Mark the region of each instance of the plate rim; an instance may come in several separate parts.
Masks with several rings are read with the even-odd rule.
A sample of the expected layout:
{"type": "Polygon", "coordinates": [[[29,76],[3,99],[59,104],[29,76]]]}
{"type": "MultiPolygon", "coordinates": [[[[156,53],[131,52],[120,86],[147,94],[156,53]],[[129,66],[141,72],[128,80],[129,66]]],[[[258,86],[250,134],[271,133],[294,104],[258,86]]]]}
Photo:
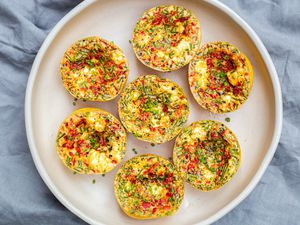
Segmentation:
{"type": "MultiPolygon", "coordinates": [[[[271,142],[268,150],[257,171],[248,184],[239,195],[221,209],[211,216],[204,220],[193,225],[199,225],[210,224],[216,221],[228,213],[246,198],[254,189],[262,177],[266,169],[270,163],[275,153],[281,136],[283,115],[282,95],[279,78],[272,60],[265,46],[254,30],[235,12],[223,3],[216,0],[204,0],[204,2],[215,7],[223,12],[231,18],[240,28],[244,30],[255,45],[259,52],[264,62],[271,80],[275,102],[275,124],[271,142]]],[[[106,225],[90,218],[82,212],[65,198],[63,194],[58,189],[48,175],[38,155],[38,151],[33,136],[32,120],[31,116],[33,87],[36,79],[39,66],[44,55],[52,42],[64,26],[66,24],[74,17],[91,5],[97,2],[97,0],[85,0],[79,4],[66,14],[54,27],[49,33],[40,48],[36,56],[31,69],[27,83],[25,98],[25,126],[27,139],[30,151],[35,165],[43,181],[58,200],[69,210],[77,216],[88,223],[93,224],[106,225]]]]}

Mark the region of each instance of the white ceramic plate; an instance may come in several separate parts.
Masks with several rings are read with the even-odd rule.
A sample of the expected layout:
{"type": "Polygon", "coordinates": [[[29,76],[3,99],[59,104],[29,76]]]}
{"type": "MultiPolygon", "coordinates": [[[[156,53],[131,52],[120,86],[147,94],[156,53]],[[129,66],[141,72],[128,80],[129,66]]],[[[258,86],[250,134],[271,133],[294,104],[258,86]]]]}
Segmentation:
{"type": "MultiPolygon", "coordinates": [[[[56,25],[43,44],[34,62],[27,87],[25,116],[28,141],[35,164],[41,176],[52,192],[67,208],[87,222],[93,224],[117,225],[122,224],[151,224],[155,225],[174,224],[204,224],[211,223],[227,213],[246,197],[258,182],[274,154],[280,136],[282,119],[282,104],[280,87],[277,75],[270,57],[262,43],[255,33],[238,15],[222,4],[216,1],[209,1],[193,0],[189,1],[177,0],[146,1],[136,0],[112,0],[108,1],[100,0],[87,0],[76,7],[56,25]],[[184,88],[190,103],[191,113],[187,124],[202,119],[214,119],[223,122],[233,130],[239,139],[242,150],[242,164],[236,176],[221,189],[207,193],[196,191],[186,184],[184,202],[176,215],[156,220],[140,221],[132,219],[124,215],[118,206],[113,193],[113,179],[116,169],[111,172],[104,177],[100,176],[75,175],[62,164],[55,151],[55,138],[57,129],[62,120],[74,110],[83,107],[92,106],[104,109],[117,116],[116,100],[105,103],[78,102],[73,106],[73,99],[63,87],[59,72],[59,63],[62,56],[67,47],[77,40],[92,35],[97,35],[106,39],[112,40],[123,49],[129,60],[130,68],[129,82],[142,74],[158,74],[171,79],[184,88]],[[137,20],[144,11],[158,4],[173,4],[180,5],[192,10],[200,20],[203,33],[203,43],[220,40],[228,41],[239,47],[249,58],[253,64],[255,73],[253,90],[248,100],[238,111],[224,115],[213,115],[202,109],[196,103],[189,90],[187,80],[187,68],[165,74],[158,73],[142,65],[135,57],[129,41],[133,29],[137,20]],[[231,118],[230,124],[223,121],[227,117],[231,118]],[[92,184],[94,178],[96,183],[92,184]]],[[[168,158],[172,152],[174,141],[153,147],[149,144],[136,139],[128,133],[128,146],[125,160],[135,156],[131,148],[136,148],[139,153],[155,153],[168,158]]]]}

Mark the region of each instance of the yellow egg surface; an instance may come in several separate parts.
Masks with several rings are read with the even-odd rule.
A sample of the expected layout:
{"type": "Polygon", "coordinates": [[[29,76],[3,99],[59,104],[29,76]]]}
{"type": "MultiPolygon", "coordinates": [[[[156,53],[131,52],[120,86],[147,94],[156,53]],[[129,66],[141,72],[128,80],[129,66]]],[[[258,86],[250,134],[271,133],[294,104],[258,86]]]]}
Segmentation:
{"type": "Polygon", "coordinates": [[[146,154],[144,155],[140,155],[130,159],[123,164],[115,175],[114,184],[114,190],[116,198],[121,208],[127,215],[136,219],[149,219],[173,215],[179,208],[182,202],[184,194],[184,187],[183,182],[178,173],[169,161],[159,156],[150,154],[146,154]]]}
{"type": "Polygon", "coordinates": [[[107,41],[101,38],[95,36],[82,39],[77,41],[71,46],[67,50],[64,54],[61,61],[60,68],[61,76],[64,86],[71,95],[78,99],[93,101],[99,101],[101,102],[108,101],[114,98],[119,94],[126,83],[129,71],[127,59],[121,49],[112,42],[107,41]]]}
{"type": "Polygon", "coordinates": [[[201,30],[199,21],[191,11],[182,7],[173,5],[169,5],[167,6],[157,6],[146,11],[138,21],[134,29],[132,42],[135,53],[138,59],[144,64],[149,67],[159,71],[169,71],[178,69],[188,64],[199,48],[201,39],[201,30]]]}
{"type": "Polygon", "coordinates": [[[188,101],[182,89],[174,82],[168,79],[164,79],[154,75],[144,75],[146,76],[141,76],[129,84],[122,93],[118,105],[119,114],[121,121],[128,132],[133,133],[134,136],[144,141],[156,143],[163,143],[172,139],[179,133],[188,118],[189,112],[189,108],[188,101]]]}
{"type": "Polygon", "coordinates": [[[104,174],[110,171],[118,165],[125,156],[126,138],[126,133],[120,122],[115,117],[109,113],[100,109],[94,108],[84,108],[75,111],[63,121],[59,128],[56,139],[56,149],[59,156],[63,163],[70,169],[79,174],[104,174]]]}
{"type": "Polygon", "coordinates": [[[222,123],[210,120],[196,121],[184,129],[183,130],[176,139],[173,151],[173,159],[175,167],[179,170],[182,178],[196,189],[204,191],[209,191],[217,189],[221,187],[231,179],[236,173],[239,167],[241,158],[241,152],[239,143],[236,137],[232,131],[222,123]]]}
{"type": "Polygon", "coordinates": [[[253,69],[249,60],[238,48],[227,42],[212,42],[214,43],[209,43],[203,46],[190,63],[189,67],[188,78],[191,91],[198,104],[204,108],[214,113],[222,113],[231,112],[239,108],[248,98],[253,85],[253,69]]]}

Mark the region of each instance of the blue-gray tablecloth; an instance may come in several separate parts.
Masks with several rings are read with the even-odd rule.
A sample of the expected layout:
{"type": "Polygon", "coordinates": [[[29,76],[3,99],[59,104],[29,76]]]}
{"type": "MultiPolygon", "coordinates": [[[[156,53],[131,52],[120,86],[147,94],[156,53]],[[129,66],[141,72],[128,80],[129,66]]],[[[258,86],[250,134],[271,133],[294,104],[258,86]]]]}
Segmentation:
{"type": "MultiPolygon", "coordinates": [[[[0,0],[0,7],[0,147],[0,224],[29,224],[86,224],[59,203],[42,181],[33,163],[26,139],[24,120],[24,98],[27,80],[34,59],[44,39],[56,23],[69,11],[81,1],[79,0],[0,0]]],[[[231,212],[217,222],[216,224],[232,225],[237,224],[249,225],[258,224],[268,224],[289,225],[300,224],[300,83],[300,0],[221,0],[246,20],[254,29],[262,39],[273,59],[282,85],[284,108],[284,119],[282,136],[276,154],[262,179],[250,196],[231,212]]]]}

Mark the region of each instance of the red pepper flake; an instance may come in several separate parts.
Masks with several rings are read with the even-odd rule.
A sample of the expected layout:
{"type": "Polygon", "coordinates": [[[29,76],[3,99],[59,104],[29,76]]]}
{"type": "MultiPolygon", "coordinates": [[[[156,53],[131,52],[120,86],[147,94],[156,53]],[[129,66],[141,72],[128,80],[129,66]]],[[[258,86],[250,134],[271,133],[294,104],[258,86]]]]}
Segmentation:
{"type": "Polygon", "coordinates": [[[226,72],[231,71],[236,69],[236,65],[230,60],[226,60],[225,65],[223,65],[221,69],[222,69],[222,71],[226,73],[226,72]]]}
{"type": "Polygon", "coordinates": [[[242,89],[238,86],[237,86],[233,88],[233,94],[235,95],[239,95],[241,93],[242,89]]]}
{"type": "Polygon", "coordinates": [[[162,23],[168,23],[169,20],[168,17],[165,16],[165,15],[158,13],[157,12],[154,16],[154,19],[152,21],[152,25],[158,25],[162,23]]]}
{"type": "Polygon", "coordinates": [[[173,196],[172,193],[168,192],[169,193],[166,193],[167,198],[168,197],[172,197],[173,196]]]}
{"type": "Polygon", "coordinates": [[[199,159],[197,158],[196,157],[193,161],[193,163],[198,164],[199,163],[199,159]]]}
{"type": "Polygon", "coordinates": [[[158,132],[161,134],[164,134],[165,132],[162,128],[158,128],[158,132]]]}
{"type": "Polygon", "coordinates": [[[168,205],[167,205],[163,207],[165,211],[166,210],[170,210],[170,206],[168,205]]]}
{"type": "Polygon", "coordinates": [[[155,214],[157,210],[157,208],[155,206],[152,210],[152,214],[155,214]]]}
{"type": "MultiPolygon", "coordinates": [[[[182,17],[176,20],[176,23],[178,21],[183,23],[183,22],[187,21],[190,17],[191,16],[185,16],[187,17],[182,17]]],[[[175,21],[174,20],[174,22],[175,22],[175,21]]]]}
{"type": "Polygon", "coordinates": [[[188,170],[193,170],[195,168],[194,164],[190,163],[188,165],[188,170]]]}
{"type": "Polygon", "coordinates": [[[146,113],[142,113],[140,116],[141,120],[143,121],[147,120],[150,115],[148,112],[144,112],[146,113]]]}
{"type": "Polygon", "coordinates": [[[208,67],[209,68],[213,67],[212,59],[210,58],[209,57],[206,61],[206,63],[208,67]]]}
{"type": "Polygon", "coordinates": [[[178,42],[171,42],[171,46],[174,47],[176,46],[178,42]]]}
{"type": "Polygon", "coordinates": [[[78,127],[83,124],[86,124],[86,121],[83,117],[76,125],[76,127],[78,127]]]}
{"type": "Polygon", "coordinates": [[[150,207],[152,205],[148,202],[143,202],[142,205],[143,208],[146,209],[150,207]]]}
{"type": "MultiPolygon", "coordinates": [[[[143,97],[141,98],[140,99],[141,104],[144,104],[146,101],[147,100],[143,97]]],[[[143,80],[142,81],[143,83],[143,80]]]]}
{"type": "Polygon", "coordinates": [[[218,133],[216,131],[212,131],[211,133],[211,137],[212,139],[216,139],[218,137],[218,133]]]}
{"type": "Polygon", "coordinates": [[[150,131],[156,131],[156,128],[151,126],[149,126],[150,131]]]}
{"type": "Polygon", "coordinates": [[[76,152],[80,154],[81,153],[81,149],[78,147],[76,147],[76,152]]]}
{"type": "Polygon", "coordinates": [[[106,145],[106,141],[104,137],[101,137],[99,140],[100,147],[101,146],[105,146],[106,145]]]}
{"type": "Polygon", "coordinates": [[[118,124],[113,124],[112,127],[113,130],[116,131],[120,129],[118,128],[120,128],[118,124]]]}
{"type": "Polygon", "coordinates": [[[164,105],[163,108],[163,112],[168,112],[168,108],[167,105],[164,105]]]}
{"type": "Polygon", "coordinates": [[[83,139],[80,140],[76,143],[79,145],[80,145],[85,142],[84,141],[83,139]]]}

